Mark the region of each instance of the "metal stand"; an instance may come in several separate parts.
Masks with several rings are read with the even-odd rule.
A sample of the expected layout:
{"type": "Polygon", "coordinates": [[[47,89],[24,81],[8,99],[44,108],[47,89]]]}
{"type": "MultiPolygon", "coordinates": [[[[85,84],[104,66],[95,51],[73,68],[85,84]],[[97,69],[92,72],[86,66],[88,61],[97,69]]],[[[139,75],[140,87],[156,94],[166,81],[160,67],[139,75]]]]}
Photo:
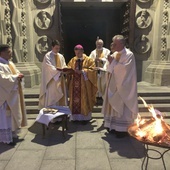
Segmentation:
{"type": "MultiPolygon", "coordinates": [[[[161,153],[161,152],[155,149],[150,149],[148,144],[144,144],[145,150],[146,153],[144,154],[146,154],[143,160],[141,168],[143,170],[143,169],[147,170],[149,159],[154,159],[155,160],[162,159],[163,167],[164,165],[164,170],[166,170],[166,167],[164,159],[164,154],[170,150],[170,148],[166,148],[166,150],[165,151],[161,153]],[[160,155],[157,157],[153,157],[149,156],[149,151],[152,151],[157,153],[160,155]],[[145,168],[144,166],[145,160],[146,162],[145,168]]],[[[160,146],[155,146],[158,147],[160,146]]]]}

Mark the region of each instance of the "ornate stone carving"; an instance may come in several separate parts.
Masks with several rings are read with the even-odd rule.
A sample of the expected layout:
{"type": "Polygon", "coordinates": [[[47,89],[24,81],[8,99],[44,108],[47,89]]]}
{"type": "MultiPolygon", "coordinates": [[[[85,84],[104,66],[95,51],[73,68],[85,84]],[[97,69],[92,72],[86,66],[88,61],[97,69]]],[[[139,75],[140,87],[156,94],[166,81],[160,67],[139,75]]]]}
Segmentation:
{"type": "Polygon", "coordinates": [[[135,40],[134,47],[136,52],[140,54],[144,54],[148,52],[151,48],[151,44],[149,40],[146,35],[143,35],[139,37],[135,40]]]}
{"type": "Polygon", "coordinates": [[[5,39],[3,43],[6,43],[12,47],[12,41],[11,28],[11,24],[10,17],[11,17],[9,4],[9,0],[4,0],[4,12],[3,10],[4,14],[1,16],[5,16],[1,19],[3,21],[2,24],[3,29],[5,37],[4,35],[4,37],[5,39]]]}
{"type": "MultiPolygon", "coordinates": [[[[123,23],[122,27],[121,34],[124,35],[125,38],[127,43],[129,42],[128,38],[129,40],[129,26],[130,12],[130,1],[126,3],[125,10],[123,17],[123,23]]],[[[128,44],[127,45],[128,47],[128,44]]]]}
{"type": "Polygon", "coordinates": [[[50,1],[51,0],[37,0],[37,2],[42,3],[46,3],[50,1]]]}
{"type": "Polygon", "coordinates": [[[162,19],[161,34],[162,34],[161,37],[161,48],[160,57],[162,61],[168,60],[167,59],[167,54],[168,56],[167,49],[167,40],[166,38],[168,34],[169,19],[169,15],[168,11],[170,3],[169,0],[164,0],[163,5],[163,12],[162,19]]]}
{"type": "Polygon", "coordinates": [[[150,15],[147,10],[143,10],[139,12],[138,12],[136,16],[136,23],[139,28],[144,29],[150,26],[152,22],[152,19],[150,15]]]}
{"type": "Polygon", "coordinates": [[[151,0],[137,0],[142,3],[146,3],[150,1],[151,0]]]}
{"type": "Polygon", "coordinates": [[[38,13],[35,19],[35,23],[37,27],[44,30],[50,28],[50,27],[52,24],[52,19],[51,15],[47,12],[46,11],[42,11],[38,13]]]}
{"type": "Polygon", "coordinates": [[[45,54],[47,51],[48,53],[50,40],[47,36],[43,36],[41,37],[40,37],[36,45],[36,47],[37,51],[41,54],[45,54]]]}

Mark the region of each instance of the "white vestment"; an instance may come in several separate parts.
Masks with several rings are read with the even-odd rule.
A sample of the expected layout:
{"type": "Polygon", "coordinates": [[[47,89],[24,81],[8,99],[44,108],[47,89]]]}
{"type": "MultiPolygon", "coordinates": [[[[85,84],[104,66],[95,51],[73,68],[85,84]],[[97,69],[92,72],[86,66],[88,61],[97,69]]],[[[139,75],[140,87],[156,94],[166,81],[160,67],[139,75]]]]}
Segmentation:
{"type": "MultiPolygon", "coordinates": [[[[46,107],[53,105],[59,105],[59,101],[64,95],[65,97],[66,90],[65,93],[62,89],[61,82],[62,75],[60,70],[59,72],[56,68],[56,65],[55,54],[51,51],[46,54],[42,63],[42,68],[41,83],[39,101],[39,107],[40,109],[46,107]]],[[[62,68],[67,67],[65,62],[65,58],[59,53],[57,53],[58,56],[60,61],[61,67],[62,68]]],[[[66,101],[65,104],[66,105],[67,105],[66,101]]],[[[65,100],[67,100],[66,98],[65,100]]]]}
{"type": "MultiPolygon", "coordinates": [[[[121,51],[121,56],[119,61],[118,63],[115,59],[107,66],[108,76],[106,84],[106,89],[103,102],[102,113],[104,114],[105,124],[104,126],[108,128],[113,129],[117,131],[127,131],[128,126],[133,123],[133,122],[137,115],[138,111],[137,87],[136,72],[136,68],[135,59],[133,53],[129,50],[125,48],[121,51]]],[[[116,51],[113,55],[113,57],[115,57],[117,53],[116,51]]]]}
{"type": "MultiPolygon", "coordinates": [[[[97,77],[97,85],[98,91],[96,95],[98,96],[96,97],[103,97],[105,90],[106,77],[105,72],[100,70],[99,72],[98,70],[97,77]]],[[[103,68],[107,61],[107,57],[110,53],[110,50],[106,48],[103,47],[102,50],[102,54],[100,59],[102,60],[102,64],[96,65],[96,67],[100,67],[103,68]]],[[[89,56],[91,58],[95,61],[95,60],[98,56],[97,51],[96,49],[92,51],[89,56]]]]}
{"type": "Polygon", "coordinates": [[[17,131],[21,126],[25,126],[27,125],[26,116],[25,103],[23,103],[23,94],[20,95],[21,90],[19,86],[18,77],[19,72],[11,61],[7,61],[4,59],[0,57],[0,106],[0,142],[8,143],[12,142],[12,131],[17,132],[17,131]],[[10,68],[8,64],[12,65],[12,66],[16,73],[14,74],[10,68]]]}

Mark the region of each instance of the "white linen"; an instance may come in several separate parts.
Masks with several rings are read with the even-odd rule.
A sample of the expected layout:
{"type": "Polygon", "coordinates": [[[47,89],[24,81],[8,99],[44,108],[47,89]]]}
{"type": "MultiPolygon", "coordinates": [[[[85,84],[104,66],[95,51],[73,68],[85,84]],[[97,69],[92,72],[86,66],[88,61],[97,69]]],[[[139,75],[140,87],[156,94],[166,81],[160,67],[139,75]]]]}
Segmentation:
{"type": "Polygon", "coordinates": [[[55,113],[57,114],[53,114],[49,112],[48,114],[46,113],[45,115],[43,111],[44,108],[42,108],[39,112],[38,117],[37,115],[36,122],[38,122],[44,124],[48,126],[48,125],[53,119],[58,117],[62,115],[70,115],[71,113],[70,109],[68,107],[64,106],[51,106],[47,108],[53,108],[59,110],[55,113]]]}

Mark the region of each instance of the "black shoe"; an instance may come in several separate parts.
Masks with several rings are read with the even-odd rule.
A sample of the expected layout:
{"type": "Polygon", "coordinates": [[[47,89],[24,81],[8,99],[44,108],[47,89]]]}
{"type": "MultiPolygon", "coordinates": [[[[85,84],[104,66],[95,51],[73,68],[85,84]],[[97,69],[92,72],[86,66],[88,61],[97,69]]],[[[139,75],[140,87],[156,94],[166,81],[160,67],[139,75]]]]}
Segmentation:
{"type": "Polygon", "coordinates": [[[11,142],[6,145],[12,146],[15,146],[17,144],[15,142],[11,142]]]}
{"type": "Polygon", "coordinates": [[[81,124],[84,125],[88,124],[89,121],[82,121],[81,124]]]}
{"type": "Polygon", "coordinates": [[[116,137],[119,138],[123,138],[129,135],[128,134],[127,132],[116,132],[116,137]]]}
{"type": "Polygon", "coordinates": [[[116,131],[114,129],[110,130],[109,128],[106,128],[107,132],[112,134],[116,134],[116,131]]]}
{"type": "Polygon", "coordinates": [[[109,133],[114,134],[116,134],[116,132],[113,128],[112,131],[111,129],[109,133]]]}

